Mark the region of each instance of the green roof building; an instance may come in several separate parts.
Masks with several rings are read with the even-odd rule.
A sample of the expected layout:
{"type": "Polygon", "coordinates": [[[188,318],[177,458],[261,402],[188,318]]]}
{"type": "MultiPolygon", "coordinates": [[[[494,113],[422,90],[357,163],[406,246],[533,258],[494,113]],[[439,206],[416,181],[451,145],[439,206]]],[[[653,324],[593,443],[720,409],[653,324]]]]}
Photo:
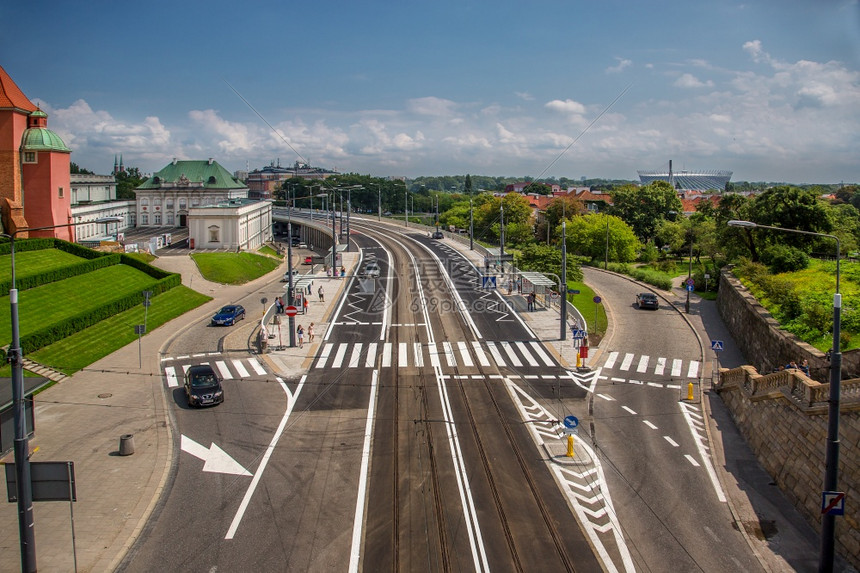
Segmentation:
{"type": "Polygon", "coordinates": [[[136,222],[137,227],[153,226],[162,227],[186,227],[189,208],[213,205],[234,199],[243,199],[248,197],[248,189],[245,184],[237,180],[222,166],[211,158],[207,160],[174,160],[135,189],[137,207],[136,222]]]}

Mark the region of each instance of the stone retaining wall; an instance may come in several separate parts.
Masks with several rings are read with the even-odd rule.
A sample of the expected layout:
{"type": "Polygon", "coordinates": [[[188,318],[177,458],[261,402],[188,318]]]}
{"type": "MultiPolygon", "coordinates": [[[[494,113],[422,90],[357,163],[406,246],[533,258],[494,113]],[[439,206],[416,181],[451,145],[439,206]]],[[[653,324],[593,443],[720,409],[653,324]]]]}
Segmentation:
{"type": "MultiPolygon", "coordinates": [[[[740,431],[762,465],[786,496],[819,532],[821,525],[821,500],[827,432],[829,383],[823,384],[805,376],[799,371],[787,370],[761,375],[752,365],[730,370],[721,370],[717,391],[729,409],[740,431]]],[[[728,271],[721,273],[721,283],[717,303],[722,317],[748,361],[760,365],[768,372],[778,365],[805,358],[810,361],[812,379],[829,380],[829,372],[825,355],[779,328],[778,324],[728,271]]],[[[856,569],[860,566],[860,475],[860,378],[841,382],[840,427],[839,490],[846,492],[845,516],[836,518],[836,548],[856,569]]],[[[843,363],[849,364],[842,371],[857,372],[858,351],[843,353],[843,363]]]]}

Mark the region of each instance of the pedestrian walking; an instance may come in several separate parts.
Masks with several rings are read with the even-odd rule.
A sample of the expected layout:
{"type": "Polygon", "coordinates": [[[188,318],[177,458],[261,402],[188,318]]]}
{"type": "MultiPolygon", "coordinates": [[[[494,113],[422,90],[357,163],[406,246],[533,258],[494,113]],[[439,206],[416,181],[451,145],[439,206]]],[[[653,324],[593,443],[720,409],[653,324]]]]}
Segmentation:
{"type": "Polygon", "coordinates": [[[325,295],[324,290],[322,285],[318,288],[318,292],[319,302],[325,302],[325,295]]]}
{"type": "Polygon", "coordinates": [[[309,302],[307,298],[308,297],[303,297],[303,314],[306,314],[309,308],[309,302]]]}
{"type": "Polygon", "coordinates": [[[309,342],[313,343],[314,339],[314,334],[315,336],[314,328],[314,324],[313,322],[309,325],[308,329],[308,333],[307,331],[309,342]]]}
{"type": "Polygon", "coordinates": [[[304,335],[304,330],[303,325],[299,324],[296,331],[298,340],[299,347],[303,349],[304,335]]]}
{"type": "Polygon", "coordinates": [[[522,295],[522,277],[518,277],[516,282],[517,290],[518,294],[522,295]]]}
{"type": "Polygon", "coordinates": [[[535,299],[536,297],[534,292],[532,292],[528,294],[527,299],[528,311],[534,311],[535,307],[535,299]]]}

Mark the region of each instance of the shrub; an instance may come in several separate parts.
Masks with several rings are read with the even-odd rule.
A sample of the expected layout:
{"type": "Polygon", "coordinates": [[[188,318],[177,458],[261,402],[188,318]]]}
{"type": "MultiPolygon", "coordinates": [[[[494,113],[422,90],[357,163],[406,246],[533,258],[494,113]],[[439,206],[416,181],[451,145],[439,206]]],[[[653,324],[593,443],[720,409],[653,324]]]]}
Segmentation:
{"type": "Polygon", "coordinates": [[[761,256],[762,262],[767,265],[774,274],[790,272],[796,272],[807,268],[809,264],[809,259],[808,255],[799,249],[782,244],[776,244],[768,247],[764,250],[761,256]]]}
{"type": "Polygon", "coordinates": [[[661,252],[652,244],[647,244],[640,252],[638,258],[637,257],[638,262],[647,263],[652,263],[657,261],[661,252]]]}

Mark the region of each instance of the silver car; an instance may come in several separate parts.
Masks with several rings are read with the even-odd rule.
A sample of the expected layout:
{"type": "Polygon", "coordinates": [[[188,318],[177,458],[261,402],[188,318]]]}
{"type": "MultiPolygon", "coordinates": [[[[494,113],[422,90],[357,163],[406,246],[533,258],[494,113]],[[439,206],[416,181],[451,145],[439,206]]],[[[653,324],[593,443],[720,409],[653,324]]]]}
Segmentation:
{"type": "Polygon", "coordinates": [[[380,276],[381,272],[379,265],[375,262],[371,262],[366,265],[362,274],[366,277],[373,278],[377,278],[380,276]]]}

